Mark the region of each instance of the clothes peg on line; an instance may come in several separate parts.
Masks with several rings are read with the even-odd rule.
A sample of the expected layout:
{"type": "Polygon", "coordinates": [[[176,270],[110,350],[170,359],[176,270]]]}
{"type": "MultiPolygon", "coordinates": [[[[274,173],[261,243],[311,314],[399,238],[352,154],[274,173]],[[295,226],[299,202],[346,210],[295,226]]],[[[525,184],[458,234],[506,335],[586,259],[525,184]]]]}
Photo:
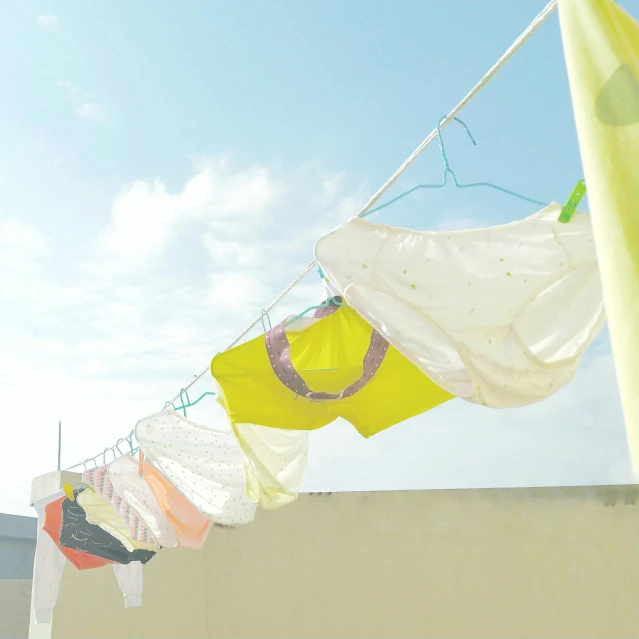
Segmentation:
{"type": "Polygon", "coordinates": [[[581,179],[577,183],[564,207],[562,209],[558,221],[562,223],[568,223],[571,219],[576,211],[577,207],[581,201],[586,192],[586,187],[585,180],[581,179]]]}

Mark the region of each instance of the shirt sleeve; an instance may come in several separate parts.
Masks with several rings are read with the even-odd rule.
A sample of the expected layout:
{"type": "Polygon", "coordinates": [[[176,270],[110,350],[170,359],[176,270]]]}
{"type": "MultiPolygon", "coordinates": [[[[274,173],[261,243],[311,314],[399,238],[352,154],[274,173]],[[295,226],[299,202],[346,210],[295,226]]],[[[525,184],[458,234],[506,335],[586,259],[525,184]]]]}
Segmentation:
{"type": "Polygon", "coordinates": [[[32,597],[32,605],[36,624],[52,622],[52,612],[57,600],[58,596],[66,559],[49,535],[42,528],[44,521],[44,512],[45,504],[35,504],[38,516],[38,527],[33,574],[32,597]]]}
{"type": "Polygon", "coordinates": [[[139,561],[135,561],[128,564],[114,564],[113,567],[118,583],[124,597],[125,604],[125,608],[130,608],[142,606],[143,569],[142,565],[139,561]]]}

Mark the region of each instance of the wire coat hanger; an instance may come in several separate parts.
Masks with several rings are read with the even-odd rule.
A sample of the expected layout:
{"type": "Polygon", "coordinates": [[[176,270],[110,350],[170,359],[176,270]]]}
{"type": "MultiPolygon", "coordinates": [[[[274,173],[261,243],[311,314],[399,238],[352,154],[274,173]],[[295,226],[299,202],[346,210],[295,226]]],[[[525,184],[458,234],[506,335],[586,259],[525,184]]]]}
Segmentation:
{"type": "MultiPolygon", "coordinates": [[[[190,402],[181,406],[176,409],[174,405],[172,409],[178,412],[178,410],[183,411],[186,418],[186,413],[185,409],[194,406],[201,401],[204,397],[209,396],[216,396],[216,393],[209,391],[202,394],[202,395],[192,402],[190,402]]],[[[165,404],[165,411],[167,406],[165,404]]],[[[167,405],[171,403],[167,402],[167,405]]]]}
{"type": "MultiPolygon", "coordinates": [[[[435,184],[420,184],[399,195],[387,202],[369,211],[361,217],[366,217],[371,214],[379,211],[393,204],[416,191],[423,189],[431,189],[442,188],[446,186],[448,181],[448,173],[452,178],[454,186],[458,188],[488,187],[531,203],[546,207],[548,203],[537,200],[515,192],[495,184],[487,182],[478,182],[466,184],[459,183],[455,174],[450,165],[441,133],[441,124],[446,118],[444,115],[439,121],[437,125],[437,133],[440,150],[444,164],[444,170],[441,183],[435,184]]],[[[453,119],[460,123],[465,129],[472,142],[476,147],[476,142],[469,129],[465,123],[460,119],[456,117],[453,119]]]]}
{"type": "Polygon", "coordinates": [[[344,302],[340,302],[334,297],[327,300],[321,304],[309,307],[285,323],[285,327],[289,326],[299,319],[303,317],[309,312],[313,310],[318,310],[327,308],[331,304],[338,306],[348,306],[348,304],[344,302]]]}

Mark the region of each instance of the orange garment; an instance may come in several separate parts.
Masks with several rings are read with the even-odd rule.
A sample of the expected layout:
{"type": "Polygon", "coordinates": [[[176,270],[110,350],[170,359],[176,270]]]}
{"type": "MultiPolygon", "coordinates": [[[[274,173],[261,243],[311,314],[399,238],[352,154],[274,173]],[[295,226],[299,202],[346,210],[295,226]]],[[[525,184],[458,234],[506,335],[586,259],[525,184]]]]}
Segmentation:
{"type": "Polygon", "coordinates": [[[140,450],[140,473],[152,491],[159,505],[175,532],[179,547],[197,550],[202,548],[208,535],[212,522],[204,517],[195,506],[184,497],[150,464],[145,462],[143,454],[140,450]]]}
{"type": "Polygon", "coordinates": [[[112,561],[77,550],[61,546],[59,545],[59,538],[62,525],[62,502],[68,497],[64,496],[46,505],[45,511],[45,521],[42,529],[47,532],[61,552],[74,566],[80,570],[99,568],[116,562],[112,561]]]}

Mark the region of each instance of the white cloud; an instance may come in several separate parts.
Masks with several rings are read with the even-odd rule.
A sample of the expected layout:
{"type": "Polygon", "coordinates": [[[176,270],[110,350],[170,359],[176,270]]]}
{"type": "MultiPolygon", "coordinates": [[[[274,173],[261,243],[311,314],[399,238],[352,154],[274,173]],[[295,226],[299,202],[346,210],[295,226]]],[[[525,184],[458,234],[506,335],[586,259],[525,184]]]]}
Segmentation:
{"type": "Polygon", "coordinates": [[[243,246],[239,241],[223,241],[216,239],[214,234],[210,233],[205,233],[202,238],[202,242],[209,253],[213,261],[217,264],[223,264],[233,266],[245,266],[255,262],[256,256],[256,250],[252,247],[243,246]]]}
{"type": "Polygon", "coordinates": [[[46,30],[56,30],[58,27],[58,19],[55,15],[47,14],[39,14],[36,19],[38,26],[46,30]]]}
{"type": "Polygon", "coordinates": [[[0,220],[0,270],[15,271],[33,270],[38,268],[41,259],[48,255],[50,247],[48,238],[34,225],[25,223],[18,220],[0,220]]]}
{"type": "Polygon", "coordinates": [[[197,165],[195,175],[187,181],[183,189],[171,194],[159,178],[151,183],[139,181],[125,188],[115,200],[112,210],[110,225],[100,234],[99,245],[110,267],[127,268],[133,265],[141,265],[161,253],[178,223],[184,221],[197,221],[204,225],[218,229],[216,233],[204,233],[206,248],[218,259],[222,253],[229,257],[236,255],[241,263],[250,262],[251,248],[243,249],[239,240],[220,240],[220,234],[235,237],[254,232],[257,225],[263,225],[266,220],[260,217],[276,200],[280,186],[265,167],[255,167],[242,171],[232,172],[225,160],[200,161],[197,165]]]}
{"type": "Polygon", "coordinates": [[[83,95],[81,89],[69,81],[58,81],[58,85],[66,90],[70,96],[75,97],[79,97],[83,95]]]}
{"type": "Polygon", "coordinates": [[[222,274],[212,276],[212,285],[209,293],[212,306],[218,309],[234,312],[246,310],[255,314],[267,302],[268,296],[267,290],[259,276],[233,271],[222,274]]]}
{"type": "Polygon", "coordinates": [[[93,94],[84,90],[73,83],[69,81],[61,81],[57,84],[66,91],[71,101],[74,106],[74,110],[77,116],[88,121],[100,124],[107,120],[109,113],[109,109],[106,105],[96,101],[93,94]]]}
{"type": "Polygon", "coordinates": [[[108,109],[103,105],[90,102],[82,102],[75,107],[76,114],[84,119],[98,123],[102,123],[106,120],[108,113],[108,109]]]}

